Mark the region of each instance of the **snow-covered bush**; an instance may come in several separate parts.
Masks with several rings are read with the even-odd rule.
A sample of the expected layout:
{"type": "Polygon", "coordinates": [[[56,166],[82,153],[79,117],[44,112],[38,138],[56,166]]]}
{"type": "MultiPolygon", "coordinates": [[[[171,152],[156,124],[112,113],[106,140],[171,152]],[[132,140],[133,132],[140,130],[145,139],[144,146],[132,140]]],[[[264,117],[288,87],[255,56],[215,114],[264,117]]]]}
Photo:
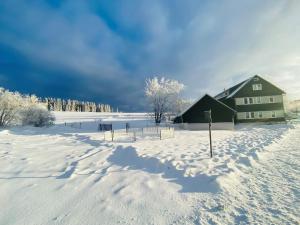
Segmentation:
{"type": "Polygon", "coordinates": [[[155,121],[158,125],[160,123],[162,119],[168,111],[173,111],[176,107],[174,106],[178,100],[180,92],[184,89],[184,85],[175,80],[165,79],[164,77],[160,78],[155,77],[152,79],[147,79],[146,81],[145,94],[152,108],[154,116],[155,121]]]}
{"type": "Polygon", "coordinates": [[[22,125],[31,125],[36,127],[40,127],[45,126],[52,125],[55,119],[54,115],[50,112],[44,107],[36,104],[33,104],[21,110],[20,115],[22,125]]]}
{"type": "Polygon", "coordinates": [[[17,123],[19,110],[22,108],[23,102],[22,96],[18,93],[16,92],[12,92],[5,90],[2,88],[0,88],[0,127],[12,125],[12,124],[17,123]]]}

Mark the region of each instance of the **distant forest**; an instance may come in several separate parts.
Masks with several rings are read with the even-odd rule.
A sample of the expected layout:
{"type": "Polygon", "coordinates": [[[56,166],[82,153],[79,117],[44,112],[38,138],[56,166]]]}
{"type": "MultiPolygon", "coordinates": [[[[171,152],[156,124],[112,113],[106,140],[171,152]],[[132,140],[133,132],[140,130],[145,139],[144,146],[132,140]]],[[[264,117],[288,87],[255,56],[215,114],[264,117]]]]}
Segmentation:
{"type": "Polygon", "coordinates": [[[50,112],[51,111],[62,111],[83,112],[112,112],[113,110],[111,106],[107,104],[96,104],[95,102],[91,102],[74,100],[69,100],[71,99],[66,100],[58,98],[42,98],[44,99],[39,99],[40,103],[44,104],[50,112]]]}

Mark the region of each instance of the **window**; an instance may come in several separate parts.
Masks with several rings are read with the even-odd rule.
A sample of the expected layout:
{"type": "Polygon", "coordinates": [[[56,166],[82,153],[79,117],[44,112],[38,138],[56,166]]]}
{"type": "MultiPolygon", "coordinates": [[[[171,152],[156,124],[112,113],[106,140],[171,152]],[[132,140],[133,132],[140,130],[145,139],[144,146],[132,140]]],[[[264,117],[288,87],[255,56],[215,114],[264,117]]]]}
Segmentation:
{"type": "Polygon", "coordinates": [[[250,113],[248,112],[246,112],[246,118],[249,119],[250,117],[250,113]]]}
{"type": "Polygon", "coordinates": [[[244,104],[248,104],[248,98],[244,98],[244,104]]]}
{"type": "Polygon", "coordinates": [[[257,91],[262,90],[262,84],[253,84],[252,87],[253,87],[253,91],[257,91]]]}
{"type": "Polygon", "coordinates": [[[270,99],[270,103],[274,103],[274,97],[270,97],[269,101],[270,99]]]}
{"type": "Polygon", "coordinates": [[[253,104],[253,98],[249,98],[249,104],[253,104]]]}
{"type": "Polygon", "coordinates": [[[251,118],[255,118],[255,113],[253,112],[251,112],[250,116],[251,114],[251,118]]]}
{"type": "Polygon", "coordinates": [[[257,97],[256,100],[259,105],[261,102],[261,97],[257,97]]]}
{"type": "Polygon", "coordinates": [[[262,112],[259,112],[258,114],[259,118],[262,118],[263,116],[262,112]]]}
{"type": "Polygon", "coordinates": [[[272,111],[272,118],[275,118],[276,116],[276,112],[274,111],[272,111]]]}

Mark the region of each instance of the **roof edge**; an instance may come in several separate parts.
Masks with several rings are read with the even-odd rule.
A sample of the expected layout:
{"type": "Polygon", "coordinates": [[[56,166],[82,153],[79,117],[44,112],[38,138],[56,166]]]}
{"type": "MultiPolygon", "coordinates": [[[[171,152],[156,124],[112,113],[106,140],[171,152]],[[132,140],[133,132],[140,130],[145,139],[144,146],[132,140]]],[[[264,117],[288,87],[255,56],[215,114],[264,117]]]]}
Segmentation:
{"type": "Polygon", "coordinates": [[[203,98],[206,96],[210,97],[211,98],[221,104],[229,109],[235,113],[237,113],[237,111],[233,109],[224,103],[215,98],[210,95],[206,93],[207,94],[205,94],[194,102],[193,104],[181,113],[176,116],[177,117],[182,116],[184,114],[197,103],[203,98]]]}

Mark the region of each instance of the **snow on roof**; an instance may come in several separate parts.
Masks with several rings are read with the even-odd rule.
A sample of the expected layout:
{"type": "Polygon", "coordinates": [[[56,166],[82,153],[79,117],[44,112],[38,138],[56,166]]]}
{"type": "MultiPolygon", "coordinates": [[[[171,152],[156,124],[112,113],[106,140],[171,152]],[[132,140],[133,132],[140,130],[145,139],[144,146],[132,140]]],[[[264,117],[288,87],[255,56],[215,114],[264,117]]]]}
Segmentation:
{"type": "Polygon", "coordinates": [[[232,97],[233,96],[240,90],[255,77],[252,77],[247,80],[243,82],[245,83],[242,83],[239,87],[226,97],[227,99],[232,97]]]}

